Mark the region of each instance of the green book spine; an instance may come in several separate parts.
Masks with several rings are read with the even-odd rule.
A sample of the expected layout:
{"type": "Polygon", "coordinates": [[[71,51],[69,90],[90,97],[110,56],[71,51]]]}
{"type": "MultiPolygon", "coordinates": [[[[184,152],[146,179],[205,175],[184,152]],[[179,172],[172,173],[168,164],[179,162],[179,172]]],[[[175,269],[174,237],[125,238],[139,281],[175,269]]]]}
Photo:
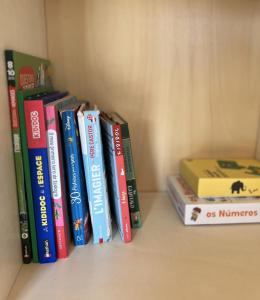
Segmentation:
{"type": "Polygon", "coordinates": [[[22,150],[23,163],[24,165],[25,185],[27,198],[27,202],[29,219],[30,230],[32,249],[33,262],[36,263],[38,262],[38,257],[37,240],[36,235],[35,218],[34,213],[33,200],[31,184],[30,170],[29,163],[28,151],[27,142],[26,129],[24,111],[24,99],[23,92],[19,90],[18,95],[18,106],[20,121],[20,130],[22,150]]]}
{"type": "Polygon", "coordinates": [[[136,180],[132,153],[131,142],[128,125],[127,123],[123,123],[125,124],[121,124],[122,136],[124,156],[125,167],[126,173],[126,179],[128,195],[129,206],[130,212],[131,224],[132,228],[140,228],[142,224],[140,211],[136,180]]]}
{"type": "Polygon", "coordinates": [[[17,101],[15,75],[13,56],[13,51],[5,51],[6,64],[7,78],[8,89],[9,103],[11,118],[12,133],[14,158],[16,177],[17,190],[18,202],[19,215],[20,231],[20,235],[22,247],[22,255],[24,263],[30,263],[32,258],[32,253],[30,237],[28,215],[26,199],[23,161],[21,149],[19,118],[17,103],[17,101]]]}

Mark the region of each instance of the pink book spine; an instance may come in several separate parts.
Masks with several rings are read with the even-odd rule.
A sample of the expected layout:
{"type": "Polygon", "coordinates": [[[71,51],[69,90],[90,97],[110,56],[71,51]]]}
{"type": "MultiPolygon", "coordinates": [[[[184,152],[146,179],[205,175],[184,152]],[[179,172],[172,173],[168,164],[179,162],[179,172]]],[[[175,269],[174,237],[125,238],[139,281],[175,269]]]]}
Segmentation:
{"type": "Polygon", "coordinates": [[[121,129],[120,125],[113,125],[113,131],[114,143],[116,158],[116,162],[119,191],[121,210],[122,219],[122,223],[124,238],[124,242],[130,242],[131,240],[131,229],[130,218],[129,209],[128,198],[127,189],[126,178],[124,161],[123,150],[121,131],[121,129]]]}
{"type": "Polygon", "coordinates": [[[55,106],[51,105],[45,107],[46,120],[47,124],[47,135],[48,151],[49,169],[51,188],[51,193],[53,204],[53,210],[55,226],[56,239],[57,257],[60,258],[64,258],[68,257],[69,253],[69,244],[67,212],[66,198],[64,177],[64,173],[62,161],[62,152],[59,123],[58,113],[55,106]]]}

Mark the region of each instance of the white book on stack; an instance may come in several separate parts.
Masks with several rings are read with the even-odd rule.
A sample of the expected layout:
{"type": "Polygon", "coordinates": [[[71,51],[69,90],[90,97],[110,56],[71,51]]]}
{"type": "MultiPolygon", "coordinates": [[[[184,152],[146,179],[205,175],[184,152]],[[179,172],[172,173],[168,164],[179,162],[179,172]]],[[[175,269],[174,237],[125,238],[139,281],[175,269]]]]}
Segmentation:
{"type": "Polygon", "coordinates": [[[260,223],[260,197],[223,197],[201,198],[197,197],[181,176],[169,176],[167,182],[167,189],[170,197],[177,211],[185,225],[221,224],[250,223],[260,223]]]}

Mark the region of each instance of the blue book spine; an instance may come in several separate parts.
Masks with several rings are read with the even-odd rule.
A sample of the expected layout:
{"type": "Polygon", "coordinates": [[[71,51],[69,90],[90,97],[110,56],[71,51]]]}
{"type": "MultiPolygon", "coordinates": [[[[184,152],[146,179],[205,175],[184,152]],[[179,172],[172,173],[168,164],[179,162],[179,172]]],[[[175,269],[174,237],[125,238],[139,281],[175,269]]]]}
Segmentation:
{"type": "Polygon", "coordinates": [[[112,238],[111,218],[108,197],[103,150],[101,138],[99,111],[92,110],[90,111],[84,111],[84,129],[79,131],[86,136],[86,141],[82,144],[82,148],[84,163],[89,205],[93,232],[93,243],[96,244],[105,242],[109,242],[112,238]]]}
{"type": "Polygon", "coordinates": [[[28,150],[30,169],[32,189],[33,201],[35,214],[36,228],[37,241],[39,260],[40,263],[44,263],[55,262],[57,258],[56,253],[55,238],[54,225],[49,175],[48,160],[45,120],[43,102],[40,100],[26,100],[24,103],[24,108],[26,124],[26,129],[28,145],[28,150]]]}
{"type": "Polygon", "coordinates": [[[89,221],[89,215],[87,205],[87,195],[84,174],[83,167],[83,163],[80,151],[80,147],[78,130],[76,121],[75,116],[75,110],[66,110],[61,113],[62,125],[63,139],[65,151],[65,155],[68,186],[72,220],[72,224],[74,243],[77,246],[86,244],[88,241],[90,236],[89,221]]]}
{"type": "Polygon", "coordinates": [[[108,174],[108,181],[111,192],[110,193],[113,201],[114,211],[116,219],[117,226],[120,233],[121,239],[123,239],[124,235],[123,230],[121,210],[120,202],[119,185],[117,172],[116,157],[113,136],[113,125],[108,122],[107,122],[101,118],[101,123],[103,131],[103,133],[104,153],[106,153],[107,170],[108,174]]]}
{"type": "Polygon", "coordinates": [[[53,217],[52,208],[52,203],[50,191],[47,148],[43,148],[41,149],[29,149],[28,153],[29,155],[29,159],[31,176],[32,190],[34,201],[34,206],[36,227],[37,237],[37,242],[39,258],[39,263],[47,263],[56,261],[56,255],[55,238],[53,217]]]}

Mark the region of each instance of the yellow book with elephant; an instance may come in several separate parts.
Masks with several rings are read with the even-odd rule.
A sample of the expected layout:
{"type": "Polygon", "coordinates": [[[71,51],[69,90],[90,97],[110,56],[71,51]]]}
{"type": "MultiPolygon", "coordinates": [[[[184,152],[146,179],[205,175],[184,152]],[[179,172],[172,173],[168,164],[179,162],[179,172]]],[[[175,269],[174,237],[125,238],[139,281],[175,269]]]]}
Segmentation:
{"type": "Polygon", "coordinates": [[[260,161],[252,159],[185,159],[181,161],[180,168],[180,173],[198,197],[245,197],[252,196],[256,197],[260,196],[260,161]]]}

